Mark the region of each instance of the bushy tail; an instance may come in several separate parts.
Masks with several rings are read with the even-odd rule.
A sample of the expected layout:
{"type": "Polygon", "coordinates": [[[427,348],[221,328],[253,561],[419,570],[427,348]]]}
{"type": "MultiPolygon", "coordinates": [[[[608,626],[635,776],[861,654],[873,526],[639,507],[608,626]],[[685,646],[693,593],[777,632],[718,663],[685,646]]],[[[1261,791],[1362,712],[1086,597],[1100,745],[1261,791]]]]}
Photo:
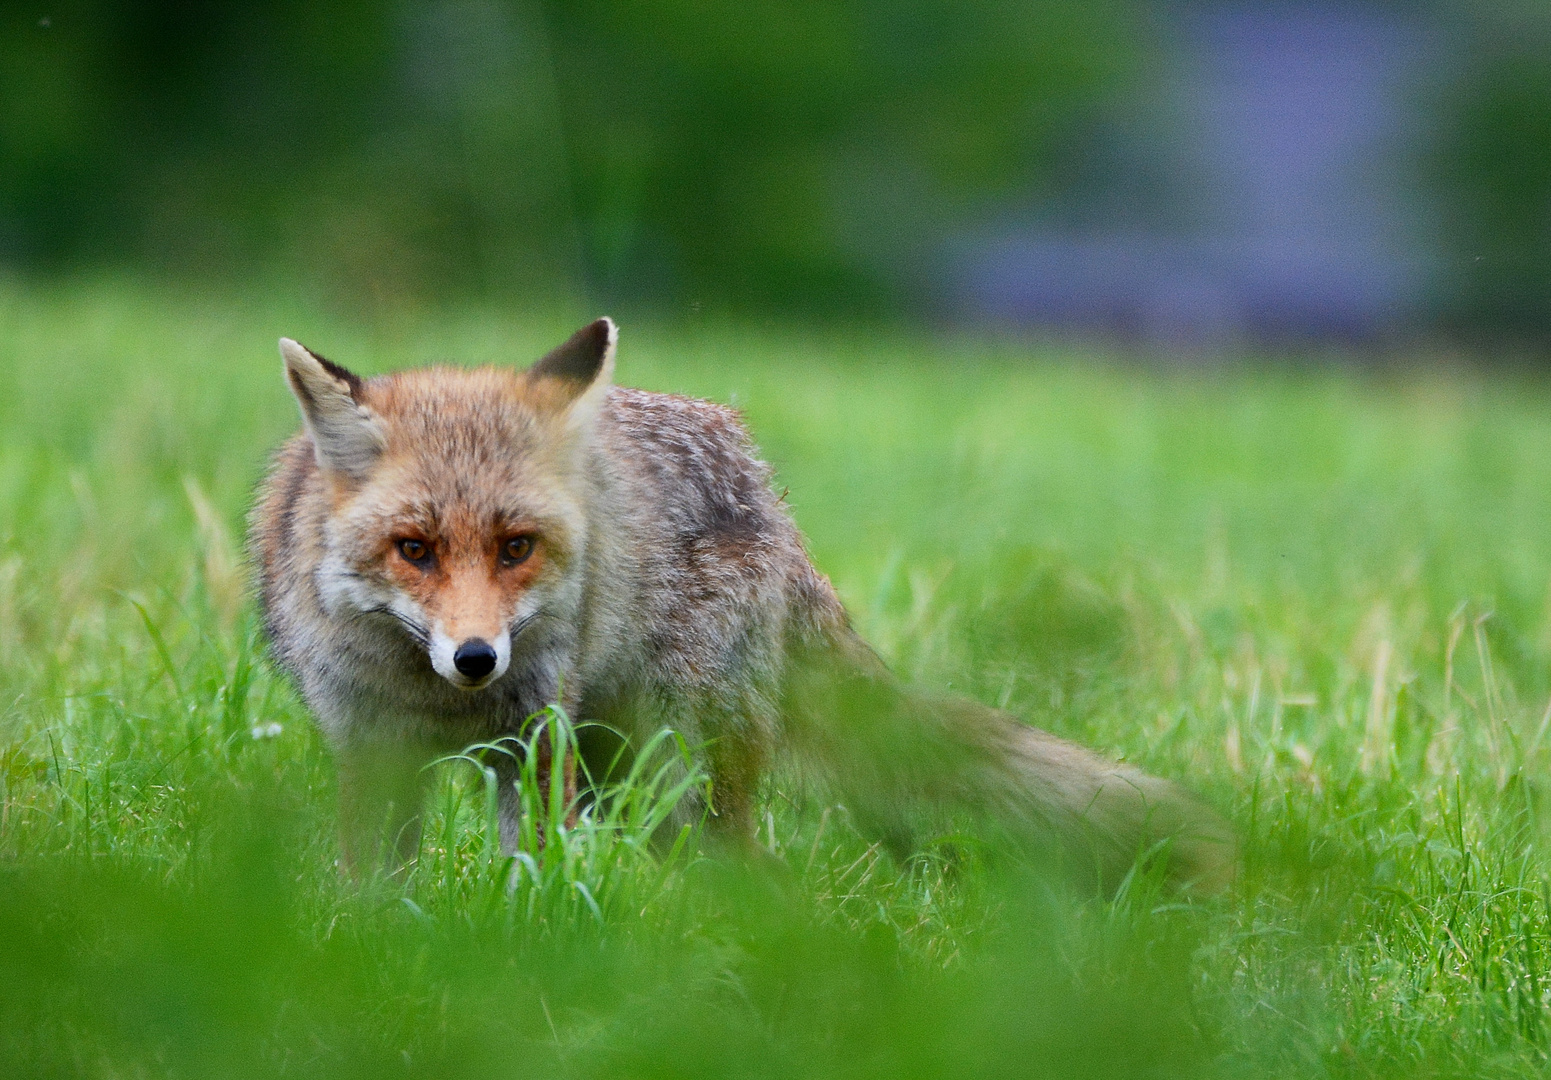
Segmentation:
{"type": "Polygon", "coordinates": [[[1236,861],[1236,842],[1226,822],[1178,786],[1027,725],[1008,714],[964,698],[926,693],[902,685],[854,632],[844,628],[794,655],[786,709],[788,730],[805,767],[816,769],[849,804],[863,825],[876,831],[898,854],[910,851],[922,812],[972,815],[1058,859],[1077,876],[1112,890],[1142,858],[1166,860],[1166,879],[1177,887],[1199,893],[1217,891],[1231,882],[1236,861]]]}

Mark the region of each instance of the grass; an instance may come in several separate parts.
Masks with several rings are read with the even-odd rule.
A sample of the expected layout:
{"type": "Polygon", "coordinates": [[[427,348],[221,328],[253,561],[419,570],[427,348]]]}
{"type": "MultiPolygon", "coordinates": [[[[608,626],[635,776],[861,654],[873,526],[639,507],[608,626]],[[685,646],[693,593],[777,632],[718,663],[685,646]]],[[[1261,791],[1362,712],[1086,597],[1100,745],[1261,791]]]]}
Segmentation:
{"type": "Polygon", "coordinates": [[[439,357],[522,364],[580,321],[459,311],[366,325],[281,296],[204,300],[107,284],[0,286],[0,1026],[0,1074],[19,1076],[1542,1076],[1551,1039],[1551,898],[1545,850],[1551,713],[1551,383],[1420,364],[1382,373],[1284,362],[1186,371],[1139,367],[1066,349],[888,333],[799,335],[728,326],[624,324],[620,380],[736,402],[778,471],[819,566],[832,576],[862,630],[901,672],[1006,706],[1046,727],[1184,780],[1231,816],[1244,839],[1244,872],[1230,897],[1184,904],[1139,881],[1115,902],[1073,895],[962,837],[959,856],[895,864],[850,830],[844,810],[783,780],[767,791],[761,834],[776,857],[755,869],[643,844],[656,802],[641,777],[631,810],[591,819],[512,870],[491,847],[484,774],[467,760],[441,767],[420,866],[407,884],[349,888],[333,867],[331,764],[292,689],[265,666],[238,559],[243,510],[267,451],[295,426],[272,341],[285,332],[366,373],[439,357]]]}

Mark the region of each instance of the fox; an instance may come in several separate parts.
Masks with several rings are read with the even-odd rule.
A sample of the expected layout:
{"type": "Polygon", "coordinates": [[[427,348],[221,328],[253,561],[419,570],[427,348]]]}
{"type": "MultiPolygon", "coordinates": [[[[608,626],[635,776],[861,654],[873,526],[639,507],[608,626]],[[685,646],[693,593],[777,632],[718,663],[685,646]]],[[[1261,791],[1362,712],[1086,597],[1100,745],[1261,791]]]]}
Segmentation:
{"type": "MultiPolygon", "coordinates": [[[[756,849],[755,811],[762,781],[789,761],[835,794],[861,829],[904,860],[917,848],[925,821],[966,816],[985,821],[1108,889],[1146,858],[1162,859],[1164,880],[1181,890],[1216,891],[1232,880],[1236,842],[1226,821],[1182,788],[972,700],[920,688],[895,675],[855,630],[831,582],[814,566],[794,519],[737,411],[708,401],[614,385],[617,324],[600,317],[525,369],[428,366],[363,378],[286,337],[279,341],[285,379],[301,411],[302,429],[277,451],[250,514],[250,559],[271,656],[296,684],[337,761],[341,862],[358,872],[383,859],[402,867],[415,857],[427,763],[473,744],[520,737],[550,704],[637,747],[666,727],[680,734],[709,783],[681,803],[676,821],[704,820],[708,842],[756,849]]],[[[507,762],[498,800],[499,843],[510,854],[518,844],[521,807],[507,762]]],[[[621,750],[578,739],[582,787],[618,762],[621,750]]],[[[575,755],[538,763],[549,780],[559,768],[569,806],[579,796],[575,755]]]]}

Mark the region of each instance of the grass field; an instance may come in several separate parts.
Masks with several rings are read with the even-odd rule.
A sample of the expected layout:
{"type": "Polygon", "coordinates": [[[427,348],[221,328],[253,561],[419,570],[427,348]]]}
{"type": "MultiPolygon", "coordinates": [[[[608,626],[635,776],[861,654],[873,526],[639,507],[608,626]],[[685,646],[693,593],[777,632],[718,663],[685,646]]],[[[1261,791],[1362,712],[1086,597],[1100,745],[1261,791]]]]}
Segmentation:
{"type": "Polygon", "coordinates": [[[1074,895],[965,838],[900,867],[851,832],[844,810],[784,779],[770,788],[761,834],[784,867],[753,869],[645,847],[640,815],[589,822],[513,870],[489,848],[481,774],[468,763],[443,766],[421,863],[407,886],[347,887],[333,867],[331,764],[294,692],[266,667],[240,565],[243,509],[268,451],[296,425],[273,343],[284,332],[365,373],[437,358],[524,364],[580,320],[421,312],[370,325],[284,299],[201,301],[99,283],[41,288],[9,283],[0,298],[0,1076],[1468,1076],[1543,1075],[1551,1042],[1551,896],[1545,851],[1551,712],[1551,382],[1422,366],[1382,373],[1292,363],[1163,371],[1049,348],[921,337],[624,324],[619,380],[735,402],[778,471],[799,521],[865,634],[909,678],[960,690],[1189,784],[1230,816],[1244,840],[1243,874],[1229,897],[1185,904],[1138,880],[1115,902],[1074,895]]]}

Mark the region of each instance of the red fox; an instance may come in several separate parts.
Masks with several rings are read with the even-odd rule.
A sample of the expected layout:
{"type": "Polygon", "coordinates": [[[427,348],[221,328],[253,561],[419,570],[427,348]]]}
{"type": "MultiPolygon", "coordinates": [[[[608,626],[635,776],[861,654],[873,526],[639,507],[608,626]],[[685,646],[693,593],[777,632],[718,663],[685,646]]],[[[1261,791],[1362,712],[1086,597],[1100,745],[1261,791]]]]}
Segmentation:
{"type": "MultiPolygon", "coordinates": [[[[713,834],[754,845],[753,811],[759,782],[776,763],[793,758],[844,800],[858,822],[905,855],[921,810],[977,815],[1062,856],[1112,885],[1147,851],[1162,851],[1171,881],[1201,890],[1221,886],[1233,873],[1233,837],[1224,822],[1173,784],[1107,759],[973,701],[921,692],[898,680],[853,630],[830,582],[818,571],[736,412],[706,401],[613,386],[617,327],[600,318],[525,370],[428,368],[363,379],[286,338],[279,345],[305,428],[279,451],[251,516],[251,549],[265,624],[275,660],[294,677],[338,759],[344,859],[359,868],[388,828],[403,860],[415,852],[424,763],[470,744],[515,735],[550,702],[639,743],[666,725],[696,747],[709,781],[708,805],[686,806],[713,834]]],[[[518,834],[516,792],[502,783],[501,842],[511,850],[518,834]]]]}

